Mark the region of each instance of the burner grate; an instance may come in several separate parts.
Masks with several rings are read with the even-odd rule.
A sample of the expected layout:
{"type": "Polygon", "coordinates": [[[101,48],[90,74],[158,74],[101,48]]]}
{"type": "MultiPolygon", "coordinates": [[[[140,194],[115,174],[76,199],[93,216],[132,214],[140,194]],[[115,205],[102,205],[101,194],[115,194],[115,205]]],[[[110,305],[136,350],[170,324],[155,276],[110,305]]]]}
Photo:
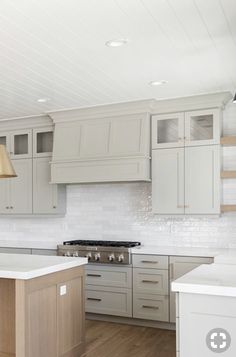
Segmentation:
{"type": "Polygon", "coordinates": [[[88,246],[92,246],[111,247],[120,247],[129,248],[141,245],[141,243],[140,242],[130,241],[114,241],[96,240],[73,240],[71,241],[67,241],[62,243],[65,245],[73,245],[88,246]]]}

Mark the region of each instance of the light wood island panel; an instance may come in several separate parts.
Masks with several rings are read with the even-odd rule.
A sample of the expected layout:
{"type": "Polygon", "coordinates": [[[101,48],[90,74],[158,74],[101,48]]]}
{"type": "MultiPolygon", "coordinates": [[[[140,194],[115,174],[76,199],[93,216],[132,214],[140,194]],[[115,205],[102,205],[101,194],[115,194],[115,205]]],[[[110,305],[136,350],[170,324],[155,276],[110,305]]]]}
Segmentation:
{"type": "Polygon", "coordinates": [[[84,303],[84,277],[83,266],[54,273],[28,280],[0,279],[0,357],[78,357],[83,355],[85,344],[84,320],[85,322],[84,303]],[[60,295],[60,287],[66,285],[66,294],[60,295]]]}

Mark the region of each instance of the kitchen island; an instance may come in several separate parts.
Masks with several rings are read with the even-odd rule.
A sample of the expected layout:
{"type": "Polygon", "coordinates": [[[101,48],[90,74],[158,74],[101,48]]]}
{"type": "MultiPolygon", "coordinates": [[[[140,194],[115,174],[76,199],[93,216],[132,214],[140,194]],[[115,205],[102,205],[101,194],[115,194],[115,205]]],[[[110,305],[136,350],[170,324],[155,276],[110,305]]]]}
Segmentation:
{"type": "Polygon", "coordinates": [[[202,265],[178,279],[172,283],[172,290],[176,292],[176,319],[177,341],[177,357],[197,357],[201,356],[208,357],[214,356],[219,353],[226,357],[232,357],[236,355],[236,332],[235,328],[236,324],[236,265],[231,263],[227,264],[227,256],[218,256],[218,263],[207,265],[202,265]]]}
{"type": "Polygon", "coordinates": [[[0,357],[80,357],[84,351],[84,270],[83,266],[87,263],[87,258],[72,258],[52,256],[39,256],[11,254],[0,254],[0,357]]]}

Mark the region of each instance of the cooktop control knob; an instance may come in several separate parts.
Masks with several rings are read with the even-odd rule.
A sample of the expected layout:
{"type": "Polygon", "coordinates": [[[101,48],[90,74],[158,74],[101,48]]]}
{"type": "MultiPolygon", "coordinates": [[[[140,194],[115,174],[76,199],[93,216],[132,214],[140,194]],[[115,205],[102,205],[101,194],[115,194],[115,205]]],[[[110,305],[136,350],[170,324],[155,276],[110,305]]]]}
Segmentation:
{"type": "Polygon", "coordinates": [[[124,255],[122,254],[120,254],[117,259],[118,259],[118,262],[123,262],[124,260],[124,255]]]}
{"type": "Polygon", "coordinates": [[[68,250],[65,254],[64,252],[64,256],[69,257],[71,256],[70,252],[68,250]]]}
{"type": "Polygon", "coordinates": [[[99,261],[100,259],[100,253],[95,253],[94,258],[95,261],[99,261]]]}
{"type": "Polygon", "coordinates": [[[73,257],[79,257],[79,256],[78,252],[74,252],[73,255],[73,257]]]}
{"type": "Polygon", "coordinates": [[[115,258],[114,254],[110,254],[108,257],[108,260],[111,262],[115,260],[115,258]]]}
{"type": "Polygon", "coordinates": [[[87,253],[85,257],[89,260],[87,261],[90,261],[92,257],[92,255],[90,251],[89,253],[87,253]]]}

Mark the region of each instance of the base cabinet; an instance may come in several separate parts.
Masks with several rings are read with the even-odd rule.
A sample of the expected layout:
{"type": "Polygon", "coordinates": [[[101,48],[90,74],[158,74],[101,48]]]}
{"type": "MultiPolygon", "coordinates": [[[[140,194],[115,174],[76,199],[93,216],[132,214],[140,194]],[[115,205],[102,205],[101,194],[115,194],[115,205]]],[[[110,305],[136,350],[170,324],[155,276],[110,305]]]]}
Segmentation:
{"type": "Polygon", "coordinates": [[[133,317],[136,318],[144,319],[149,320],[162,321],[167,322],[169,319],[169,300],[168,296],[156,295],[136,294],[134,294],[133,299],[133,317]]]}
{"type": "Polygon", "coordinates": [[[144,319],[148,324],[148,320],[157,322],[176,323],[176,328],[178,327],[176,309],[175,293],[171,292],[171,282],[202,264],[212,264],[213,258],[207,257],[171,256],[152,254],[133,254],[132,259],[133,267],[127,266],[115,266],[96,264],[90,264],[86,266],[85,274],[86,288],[86,298],[85,300],[86,312],[90,313],[124,317],[130,317],[136,319],[144,319]]]}
{"type": "Polygon", "coordinates": [[[100,314],[128,317],[132,317],[132,268],[130,267],[109,266],[92,264],[87,266],[85,274],[86,280],[86,291],[85,306],[86,312],[100,314]]]}
{"type": "MultiPolygon", "coordinates": [[[[175,280],[179,278],[185,274],[196,268],[202,264],[209,264],[213,263],[213,258],[201,257],[189,257],[171,256],[170,259],[170,283],[175,280]]],[[[176,320],[176,302],[175,293],[170,290],[170,322],[175,324],[176,320]]]]}
{"type": "Polygon", "coordinates": [[[235,297],[216,296],[196,294],[186,293],[178,293],[179,297],[179,328],[177,337],[178,353],[179,357],[197,357],[201,356],[208,357],[212,357],[218,354],[227,357],[233,357],[236,353],[235,331],[236,317],[236,301],[235,297]],[[228,341],[226,336],[212,336],[212,344],[213,350],[209,349],[206,342],[206,338],[209,332],[214,329],[221,329],[221,328],[227,331],[231,337],[231,343],[228,349],[224,351],[216,348],[219,347],[223,348],[225,344],[224,341],[228,341]]]}
{"type": "Polygon", "coordinates": [[[85,341],[85,331],[84,326],[85,322],[84,305],[83,268],[79,267],[66,270],[27,280],[0,279],[0,314],[1,312],[0,327],[1,334],[0,343],[0,355],[12,357],[43,357],[80,357],[84,353],[85,341]],[[61,294],[61,287],[66,285],[66,294],[61,294]]]}
{"type": "Polygon", "coordinates": [[[86,286],[86,312],[110,315],[128,317],[132,317],[132,293],[131,289],[113,288],[97,286],[86,286]]]}
{"type": "Polygon", "coordinates": [[[142,319],[160,321],[169,322],[169,290],[168,261],[168,256],[150,255],[133,255],[133,317],[142,319]]]}

